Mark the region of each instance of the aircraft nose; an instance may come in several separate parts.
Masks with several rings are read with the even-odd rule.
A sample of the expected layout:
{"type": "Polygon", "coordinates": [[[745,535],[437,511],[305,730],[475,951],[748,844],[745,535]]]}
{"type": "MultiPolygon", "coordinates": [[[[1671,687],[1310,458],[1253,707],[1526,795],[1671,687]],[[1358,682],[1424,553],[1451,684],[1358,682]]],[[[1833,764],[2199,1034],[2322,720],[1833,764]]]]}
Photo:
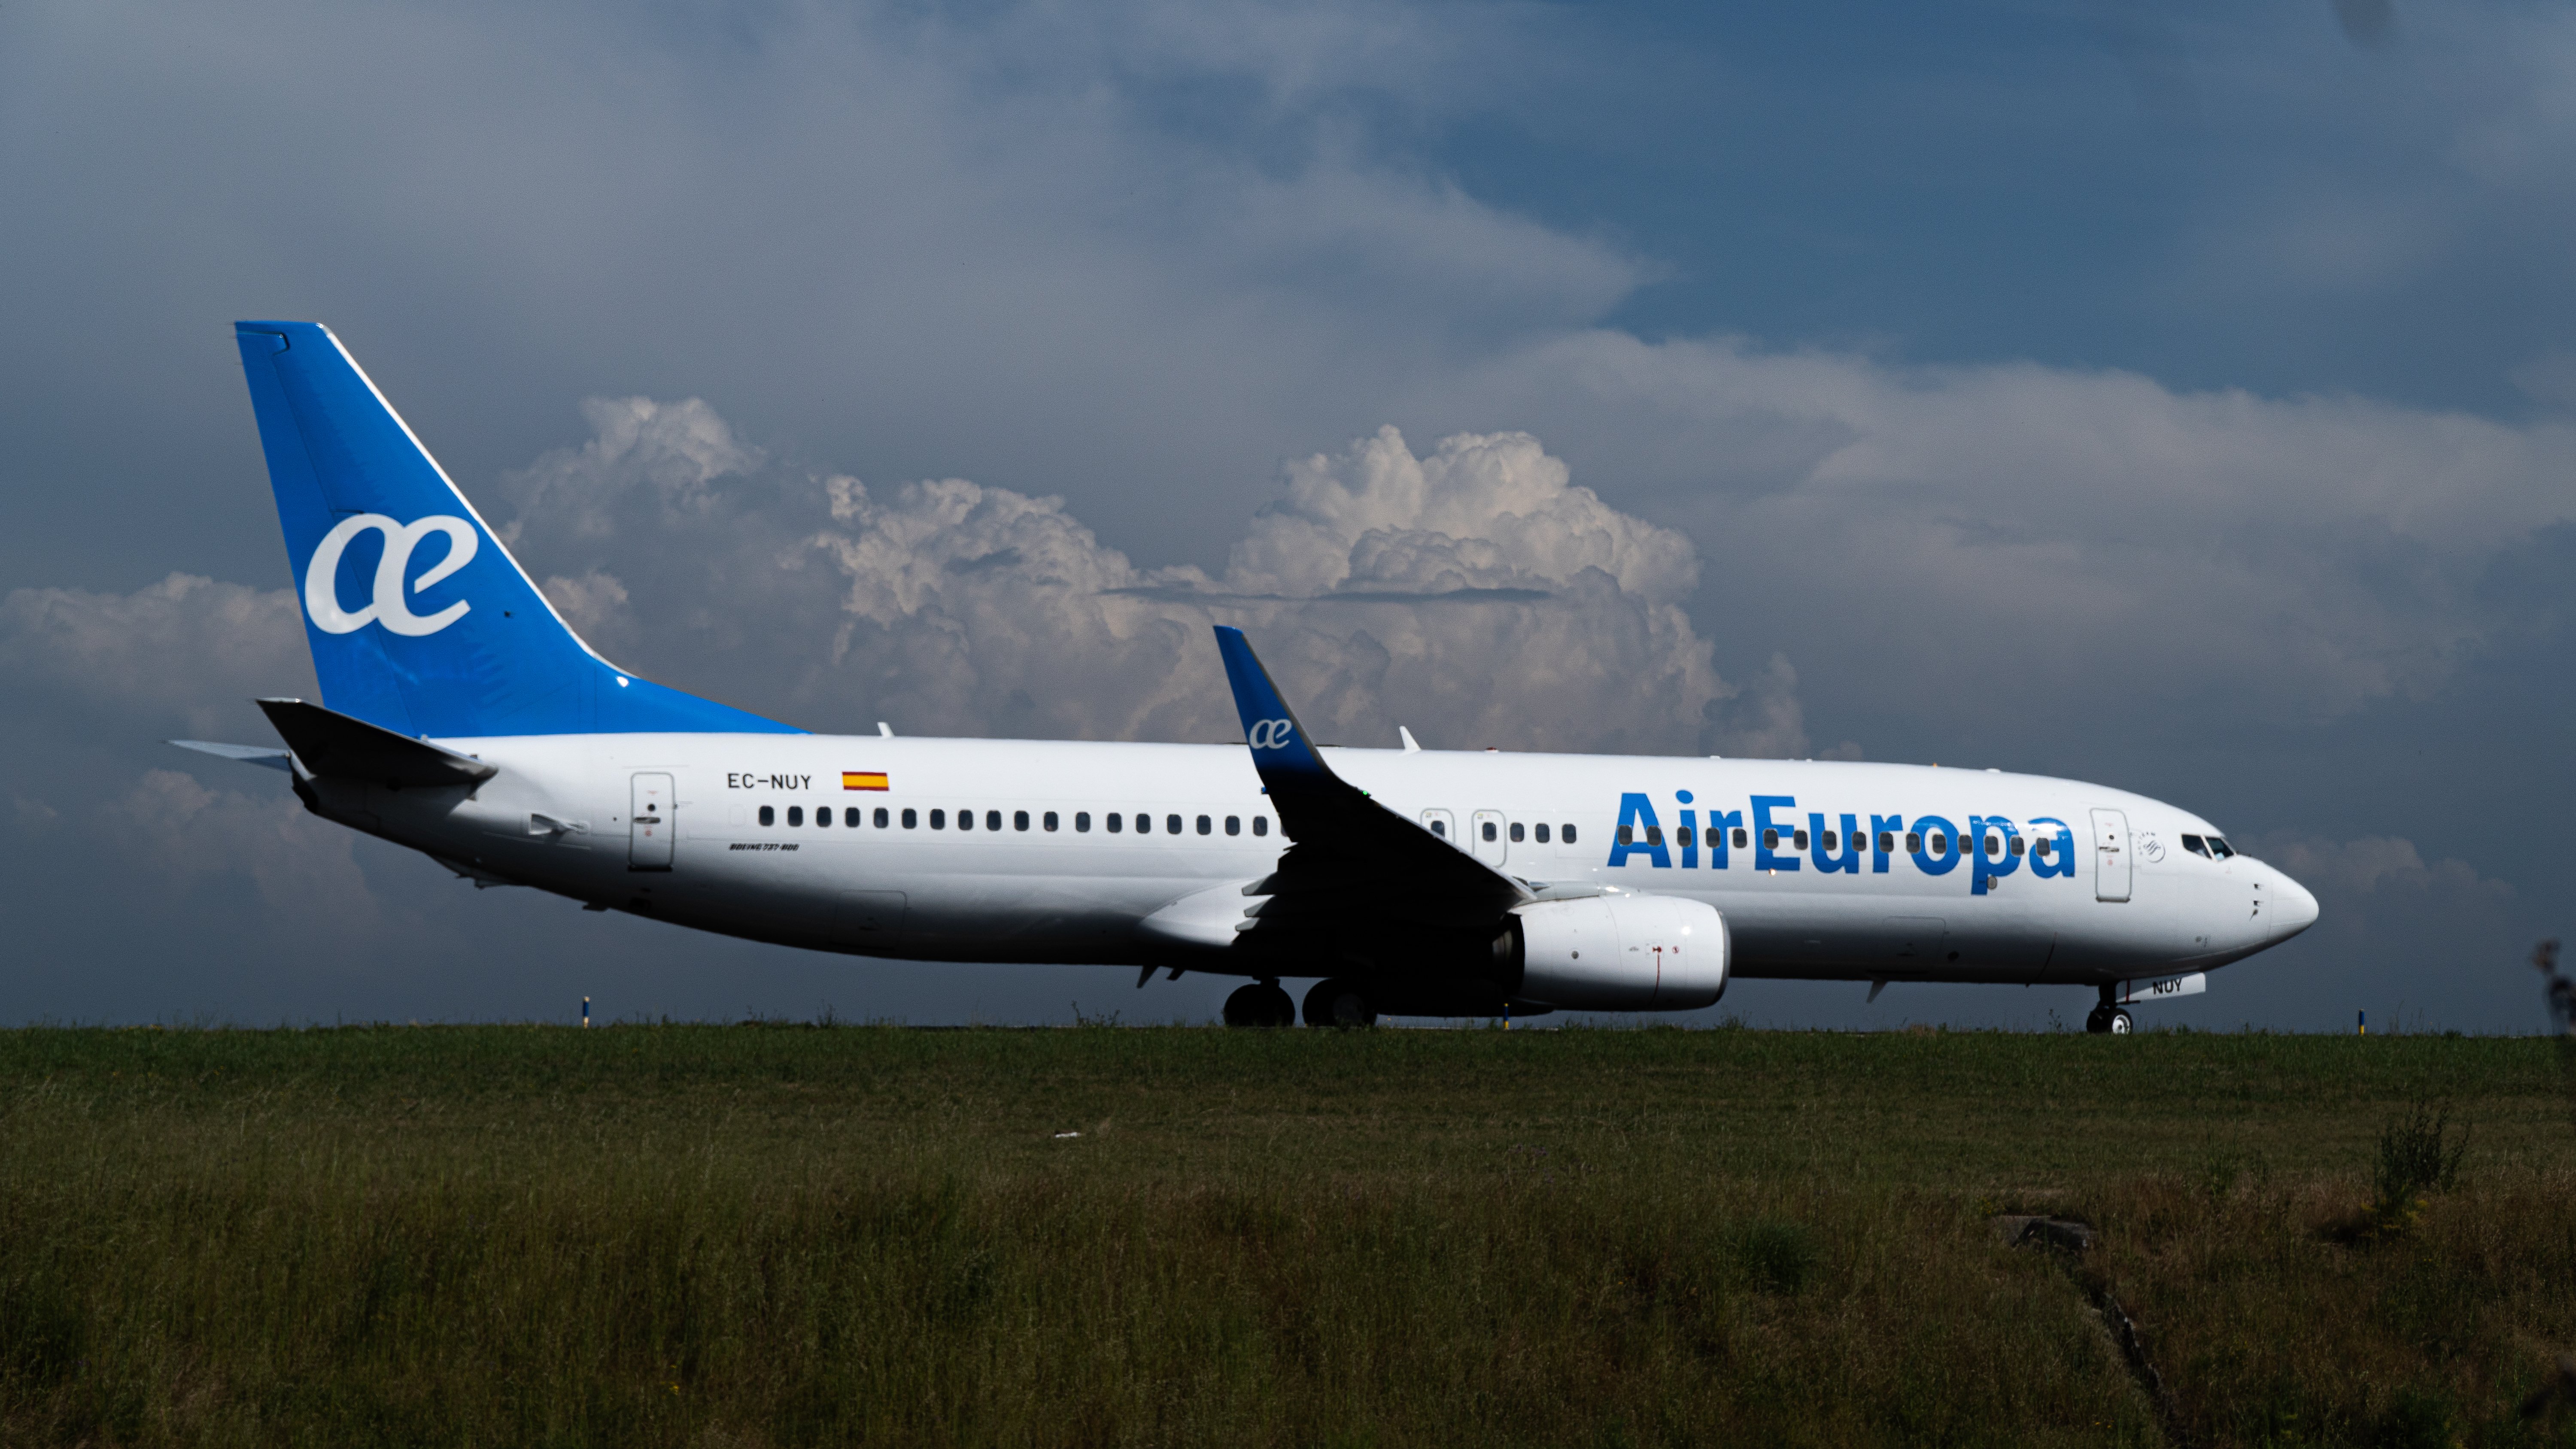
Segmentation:
{"type": "Polygon", "coordinates": [[[2285,940],[2309,928],[2319,918],[2319,905],[2315,896],[2303,886],[2285,874],[2275,871],[2273,885],[2274,890],[2272,932],[2274,940],[2285,940]]]}

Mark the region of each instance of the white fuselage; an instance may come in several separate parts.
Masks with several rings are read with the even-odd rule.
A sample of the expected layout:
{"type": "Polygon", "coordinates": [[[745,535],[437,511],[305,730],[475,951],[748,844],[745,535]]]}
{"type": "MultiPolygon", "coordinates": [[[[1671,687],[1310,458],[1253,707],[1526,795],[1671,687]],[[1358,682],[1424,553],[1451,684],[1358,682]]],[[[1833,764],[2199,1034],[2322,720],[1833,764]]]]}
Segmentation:
{"type": "MultiPolygon", "coordinates": [[[[318,811],[493,881],[518,883],[688,926],[797,946],[917,960],[1187,965],[1188,969],[1271,976],[1229,961],[1224,943],[1241,885],[1266,875],[1288,844],[1242,746],[968,740],[804,735],[610,734],[442,740],[500,769],[480,787],[396,790],[329,779],[304,781],[318,811]]],[[[1741,976],[2095,984],[2218,967],[2297,933],[2316,918],[2314,897],[2261,861],[2187,853],[2180,837],[2218,834],[2198,816],[2129,792],[2032,775],[1865,763],[1343,749],[1326,751],[1332,769],[1378,801],[1537,887],[1618,889],[1696,898],[1724,914],[1741,976]]]]}

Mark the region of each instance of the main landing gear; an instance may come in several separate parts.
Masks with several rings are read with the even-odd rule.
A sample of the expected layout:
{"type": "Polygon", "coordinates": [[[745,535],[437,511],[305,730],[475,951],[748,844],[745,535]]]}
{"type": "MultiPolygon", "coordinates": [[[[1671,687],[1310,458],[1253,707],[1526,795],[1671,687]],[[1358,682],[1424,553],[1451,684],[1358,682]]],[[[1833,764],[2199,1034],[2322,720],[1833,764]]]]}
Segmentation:
{"type": "MultiPolygon", "coordinates": [[[[1374,1025],[1379,1017],[1375,1004],[1361,987],[1345,979],[1326,979],[1309,990],[1304,1001],[1304,1022],[1311,1027],[1361,1027],[1374,1025]]],[[[1239,988],[1226,999],[1221,1017],[1227,1026],[1279,1028],[1295,1026],[1299,1015],[1289,995],[1272,979],[1239,988]]]]}
{"type": "Polygon", "coordinates": [[[1242,987],[1230,995],[1224,1004],[1222,1018],[1226,1026],[1283,1028],[1295,1025],[1296,1013],[1293,1000],[1273,979],[1242,987]]]}
{"type": "Polygon", "coordinates": [[[2134,1027],[2130,1013],[2116,1005],[2117,989],[2111,983],[2100,987],[2100,1003],[2087,1015],[2086,1030],[2093,1034],[2130,1034],[2134,1027]]]}
{"type": "Polygon", "coordinates": [[[1304,1020],[1309,1027],[1355,1027],[1374,1026],[1379,1013],[1368,997],[1356,984],[1340,979],[1326,979],[1310,989],[1304,1000],[1304,1020]]]}

